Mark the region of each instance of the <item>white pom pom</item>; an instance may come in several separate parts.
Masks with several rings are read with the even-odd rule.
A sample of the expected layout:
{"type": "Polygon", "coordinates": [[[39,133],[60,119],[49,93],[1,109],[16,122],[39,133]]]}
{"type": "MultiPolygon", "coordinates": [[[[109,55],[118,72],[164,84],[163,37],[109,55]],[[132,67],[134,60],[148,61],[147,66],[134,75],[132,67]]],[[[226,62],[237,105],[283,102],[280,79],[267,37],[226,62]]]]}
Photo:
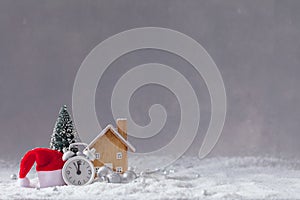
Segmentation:
{"type": "Polygon", "coordinates": [[[26,177],[24,178],[20,178],[19,177],[18,182],[21,187],[30,187],[30,182],[28,178],[26,177]]]}

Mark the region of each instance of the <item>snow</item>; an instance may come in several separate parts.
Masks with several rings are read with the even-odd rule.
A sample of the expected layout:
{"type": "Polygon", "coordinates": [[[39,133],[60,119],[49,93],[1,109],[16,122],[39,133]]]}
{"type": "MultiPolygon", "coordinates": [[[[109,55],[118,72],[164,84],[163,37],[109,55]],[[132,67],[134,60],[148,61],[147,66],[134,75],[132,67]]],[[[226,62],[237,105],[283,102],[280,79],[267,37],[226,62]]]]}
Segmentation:
{"type": "MultiPolygon", "coordinates": [[[[18,166],[12,162],[8,163],[0,160],[0,199],[140,199],[243,199],[300,199],[300,162],[291,160],[286,160],[275,158],[258,157],[232,158],[211,158],[200,160],[195,157],[183,157],[166,170],[143,175],[131,183],[123,184],[113,184],[98,182],[85,186],[64,186],[40,189],[30,188],[21,188],[17,186],[16,180],[10,180],[11,174],[18,172],[18,166]]],[[[139,164],[144,162],[139,158],[134,158],[129,161],[135,164],[141,169],[139,164]]],[[[37,181],[34,169],[28,177],[37,181]]],[[[154,162],[159,163],[160,158],[153,158],[154,162]]]]}

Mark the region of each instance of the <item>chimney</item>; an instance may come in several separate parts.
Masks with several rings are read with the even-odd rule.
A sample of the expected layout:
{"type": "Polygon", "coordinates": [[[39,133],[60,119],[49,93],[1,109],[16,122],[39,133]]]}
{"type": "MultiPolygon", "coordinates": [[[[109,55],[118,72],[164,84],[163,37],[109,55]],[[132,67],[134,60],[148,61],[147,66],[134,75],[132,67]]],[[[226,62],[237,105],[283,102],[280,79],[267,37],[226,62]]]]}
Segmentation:
{"type": "Polygon", "coordinates": [[[117,130],[126,141],[127,139],[127,119],[125,118],[121,118],[123,119],[117,119],[117,123],[116,121],[117,126],[117,130]]]}

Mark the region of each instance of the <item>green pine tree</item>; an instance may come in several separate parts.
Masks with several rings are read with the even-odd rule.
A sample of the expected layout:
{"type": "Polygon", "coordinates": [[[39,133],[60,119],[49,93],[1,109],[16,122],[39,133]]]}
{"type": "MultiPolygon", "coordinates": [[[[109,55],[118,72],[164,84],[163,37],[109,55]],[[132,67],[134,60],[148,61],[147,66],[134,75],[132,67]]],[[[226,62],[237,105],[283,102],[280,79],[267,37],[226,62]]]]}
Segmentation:
{"type": "MultiPolygon", "coordinates": [[[[66,105],[64,105],[60,110],[58,118],[55,124],[51,138],[50,144],[50,148],[56,150],[57,150],[63,153],[63,149],[69,147],[70,144],[75,142],[79,142],[80,140],[77,134],[75,129],[71,118],[66,105]]],[[[74,147],[73,151],[77,151],[76,147],[75,149],[74,147]]]]}

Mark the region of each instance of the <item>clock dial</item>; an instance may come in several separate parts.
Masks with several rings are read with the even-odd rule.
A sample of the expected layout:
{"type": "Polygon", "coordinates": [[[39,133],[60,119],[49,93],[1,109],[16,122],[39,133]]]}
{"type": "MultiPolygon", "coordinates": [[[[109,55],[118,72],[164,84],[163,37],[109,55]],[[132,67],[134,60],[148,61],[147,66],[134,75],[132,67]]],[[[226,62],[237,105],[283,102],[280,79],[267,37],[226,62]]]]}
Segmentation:
{"type": "Polygon", "coordinates": [[[63,172],[63,176],[66,183],[70,185],[84,185],[89,183],[93,180],[94,176],[94,170],[93,166],[90,161],[82,157],[74,157],[67,161],[65,164],[63,172]]]}

